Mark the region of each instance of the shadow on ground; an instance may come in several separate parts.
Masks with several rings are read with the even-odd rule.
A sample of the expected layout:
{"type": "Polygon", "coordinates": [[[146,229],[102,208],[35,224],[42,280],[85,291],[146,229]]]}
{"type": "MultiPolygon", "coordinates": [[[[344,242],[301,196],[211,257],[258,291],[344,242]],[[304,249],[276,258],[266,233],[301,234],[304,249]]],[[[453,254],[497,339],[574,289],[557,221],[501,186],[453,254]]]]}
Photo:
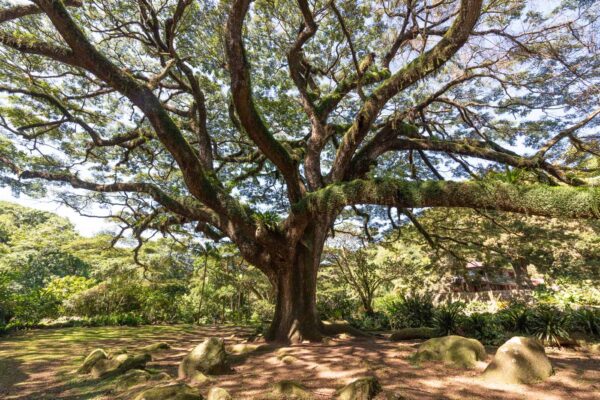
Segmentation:
{"type": "MultiPolygon", "coordinates": [[[[357,339],[337,339],[321,344],[308,344],[286,347],[267,346],[251,353],[233,357],[233,373],[213,378],[212,382],[200,388],[204,395],[213,384],[228,389],[236,399],[259,399],[265,397],[271,384],[282,379],[293,379],[301,382],[319,399],[333,399],[336,390],[353,379],[366,375],[376,375],[385,390],[380,399],[392,398],[434,400],[443,399],[501,399],[588,400],[597,399],[600,392],[600,355],[571,350],[548,350],[557,373],[544,383],[529,386],[513,385],[494,386],[480,381],[478,377],[487,363],[482,363],[472,370],[456,370],[438,363],[415,365],[408,360],[419,344],[418,340],[396,343],[381,338],[357,339]]],[[[156,371],[164,371],[176,378],[179,361],[195,346],[208,337],[223,337],[228,344],[240,343],[252,333],[251,329],[227,326],[213,327],[180,326],[80,328],[24,332],[0,339],[0,399],[130,399],[138,388],[126,393],[114,392],[114,381],[87,379],[76,376],[73,371],[90,351],[99,347],[109,350],[122,349],[131,350],[163,340],[171,345],[171,350],[159,352],[147,368],[156,371]]],[[[496,348],[488,348],[488,362],[496,348]]]]}

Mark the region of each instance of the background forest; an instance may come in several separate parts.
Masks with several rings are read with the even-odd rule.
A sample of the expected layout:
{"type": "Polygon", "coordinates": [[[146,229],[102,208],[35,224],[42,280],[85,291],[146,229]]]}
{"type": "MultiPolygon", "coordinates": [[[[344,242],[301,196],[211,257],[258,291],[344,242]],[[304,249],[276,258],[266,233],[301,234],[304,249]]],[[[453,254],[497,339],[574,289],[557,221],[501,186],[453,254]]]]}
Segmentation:
{"type": "MultiPolygon", "coordinates": [[[[506,331],[524,331],[551,339],[568,337],[570,332],[600,333],[600,296],[599,283],[600,223],[593,221],[566,221],[506,214],[501,220],[492,214],[465,210],[426,210],[417,224],[404,224],[375,244],[369,241],[368,233],[352,226],[337,228],[338,233],[328,242],[319,282],[318,309],[324,320],[346,320],[356,327],[368,330],[431,326],[445,333],[464,333],[492,343],[502,340],[506,331]],[[488,275],[512,270],[517,283],[526,295],[509,301],[490,301],[486,298],[448,303],[457,280],[469,284],[468,264],[475,260],[485,265],[488,275]]],[[[193,241],[185,236],[167,236],[148,241],[137,253],[130,248],[113,246],[113,235],[103,234],[88,238],[80,236],[69,221],[54,214],[3,202],[0,207],[0,325],[4,331],[34,327],[128,325],[169,323],[239,323],[255,325],[259,333],[271,319],[274,308],[274,290],[265,276],[241,259],[233,247],[226,244],[215,247],[193,241]]]]}

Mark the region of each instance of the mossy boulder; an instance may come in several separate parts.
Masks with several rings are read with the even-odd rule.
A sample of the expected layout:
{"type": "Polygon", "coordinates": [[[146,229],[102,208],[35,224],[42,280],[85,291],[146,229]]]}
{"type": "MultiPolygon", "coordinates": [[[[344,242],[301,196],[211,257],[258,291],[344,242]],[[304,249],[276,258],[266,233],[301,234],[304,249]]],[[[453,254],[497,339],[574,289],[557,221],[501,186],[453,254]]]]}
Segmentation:
{"type": "Polygon", "coordinates": [[[482,378],[486,381],[493,383],[508,384],[530,384],[543,381],[553,374],[553,368],[550,361],[546,355],[544,347],[537,339],[528,337],[513,337],[498,348],[497,352],[492,361],[487,367],[483,373],[482,378]]]}
{"type": "Polygon", "coordinates": [[[136,396],[134,400],[203,400],[202,395],[195,389],[183,383],[179,383],[173,385],[154,387],[143,392],[136,396]]]}
{"type": "Polygon", "coordinates": [[[210,338],[205,341],[196,347],[184,358],[179,367],[179,378],[184,379],[189,379],[193,377],[199,372],[206,374],[222,374],[230,372],[230,368],[223,340],[215,338],[210,338]]]}
{"type": "Polygon", "coordinates": [[[264,348],[267,346],[264,344],[242,343],[239,343],[227,347],[227,352],[231,354],[240,355],[244,355],[264,348]]]}
{"type": "Polygon", "coordinates": [[[337,392],[337,399],[342,400],[372,400],[377,394],[381,392],[381,386],[375,377],[363,377],[355,380],[345,386],[337,392]]]}
{"type": "Polygon", "coordinates": [[[418,362],[427,361],[441,361],[451,365],[463,368],[472,368],[476,366],[477,361],[484,361],[487,356],[484,346],[480,342],[475,339],[466,338],[461,336],[452,335],[436,338],[432,338],[421,344],[417,352],[414,357],[414,361],[418,362]]]}
{"type": "Polygon", "coordinates": [[[212,380],[210,377],[201,372],[197,372],[195,375],[190,378],[190,382],[194,385],[197,386],[201,386],[206,385],[206,384],[211,382],[212,380]]]}
{"type": "Polygon", "coordinates": [[[139,349],[142,352],[147,353],[158,352],[156,351],[166,350],[170,349],[170,345],[168,343],[164,342],[160,342],[145,346],[139,349]]]}
{"type": "Polygon", "coordinates": [[[86,357],[81,366],[77,369],[77,373],[82,374],[86,374],[90,373],[93,367],[98,361],[108,359],[107,353],[102,349],[95,349],[86,357]]]}
{"type": "Polygon", "coordinates": [[[146,364],[152,358],[147,354],[141,354],[133,356],[126,354],[121,354],[110,359],[102,359],[95,363],[91,371],[93,377],[98,378],[103,378],[122,374],[132,369],[144,369],[146,364]]]}
{"type": "Polygon", "coordinates": [[[435,328],[423,327],[416,328],[405,328],[394,331],[390,336],[390,340],[395,341],[409,340],[420,339],[430,339],[438,336],[435,328]]]}
{"type": "Polygon", "coordinates": [[[305,400],[309,400],[314,398],[309,391],[301,384],[295,381],[289,380],[284,380],[273,384],[271,393],[274,398],[298,399],[305,400]]]}
{"type": "Polygon", "coordinates": [[[214,387],[209,390],[207,397],[207,400],[232,400],[232,397],[227,390],[218,387],[214,387]]]}
{"type": "Polygon", "coordinates": [[[120,377],[116,384],[117,389],[121,390],[125,390],[138,385],[145,383],[151,379],[152,375],[148,372],[144,370],[134,369],[128,371],[120,377]]]}
{"type": "Polygon", "coordinates": [[[151,380],[154,381],[158,381],[171,380],[172,378],[168,373],[163,371],[164,372],[160,372],[153,374],[152,373],[151,380]]]}

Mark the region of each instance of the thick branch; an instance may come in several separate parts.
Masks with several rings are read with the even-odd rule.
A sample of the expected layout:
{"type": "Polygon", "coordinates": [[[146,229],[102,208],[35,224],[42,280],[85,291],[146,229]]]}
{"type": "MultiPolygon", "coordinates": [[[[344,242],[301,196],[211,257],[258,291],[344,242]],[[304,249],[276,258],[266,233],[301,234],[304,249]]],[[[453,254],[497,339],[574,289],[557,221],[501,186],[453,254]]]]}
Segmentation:
{"type": "Polygon", "coordinates": [[[296,212],[309,214],[324,213],[357,204],[371,204],[409,208],[438,207],[462,207],[513,212],[552,217],[600,219],[600,187],[578,188],[564,186],[528,185],[517,185],[500,182],[471,182],[435,181],[413,182],[391,179],[383,180],[359,180],[331,185],[324,189],[310,194],[294,207],[296,212]]]}
{"type": "Polygon", "coordinates": [[[458,15],[449,29],[439,42],[430,50],[418,57],[388,79],[379,87],[373,93],[365,103],[359,112],[353,124],[346,133],[338,149],[331,174],[333,181],[340,181],[344,176],[354,153],[369,131],[373,122],[387,102],[398,93],[438,69],[456,53],[466,42],[479,17],[482,4],[482,0],[462,0],[458,15]]]}
{"type": "MultiPolygon", "coordinates": [[[[0,9],[0,23],[2,23],[13,20],[18,19],[30,15],[40,14],[44,12],[35,4],[25,5],[17,6],[5,9],[0,9]]],[[[64,0],[63,3],[65,6],[76,7],[80,7],[84,4],[82,0],[64,0]]]]}
{"type": "Polygon", "coordinates": [[[232,5],[231,11],[227,21],[226,29],[227,33],[226,44],[226,50],[231,81],[231,91],[236,112],[245,131],[267,157],[274,163],[284,176],[288,189],[288,195],[293,202],[298,201],[301,197],[304,190],[299,174],[297,164],[280,142],[276,140],[265,124],[254,104],[249,69],[244,49],[242,32],[244,19],[248,11],[250,0],[235,0],[232,5]]]}

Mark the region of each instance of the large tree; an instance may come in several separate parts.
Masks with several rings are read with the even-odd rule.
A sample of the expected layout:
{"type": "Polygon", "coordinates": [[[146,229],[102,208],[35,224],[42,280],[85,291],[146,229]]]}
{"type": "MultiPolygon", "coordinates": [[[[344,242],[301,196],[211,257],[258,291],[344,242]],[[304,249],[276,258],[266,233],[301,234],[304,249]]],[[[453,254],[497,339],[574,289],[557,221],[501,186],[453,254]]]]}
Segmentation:
{"type": "Polygon", "coordinates": [[[554,11],[516,0],[357,1],[353,0],[35,0],[0,2],[0,90],[1,94],[0,181],[17,192],[40,193],[49,183],[63,187],[62,200],[84,212],[91,201],[108,205],[107,212],[143,242],[147,230],[167,232],[191,228],[207,237],[232,241],[245,259],[266,274],[277,289],[277,307],[268,338],[276,340],[319,340],[326,330],[316,314],[315,297],[317,274],[324,243],[336,220],[353,213],[367,224],[380,224],[386,214],[394,218],[397,209],[428,207],[467,207],[576,218],[598,218],[600,205],[600,189],[591,187],[598,168],[598,136],[593,134],[598,108],[599,59],[594,56],[598,48],[598,4],[568,0],[554,11]],[[488,181],[482,171],[504,165],[532,171],[536,179],[530,182],[488,181]]]}

